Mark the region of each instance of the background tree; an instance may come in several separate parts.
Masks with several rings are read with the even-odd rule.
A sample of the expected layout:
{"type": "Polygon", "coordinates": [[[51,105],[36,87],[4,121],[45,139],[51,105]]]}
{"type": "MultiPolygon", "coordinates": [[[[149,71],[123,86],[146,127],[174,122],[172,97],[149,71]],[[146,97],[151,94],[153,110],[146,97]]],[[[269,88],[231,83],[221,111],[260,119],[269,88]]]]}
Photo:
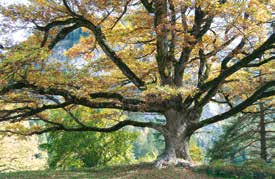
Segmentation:
{"type": "Polygon", "coordinates": [[[274,81],[271,74],[274,56],[269,55],[274,45],[274,34],[267,36],[266,25],[271,19],[271,2],[259,0],[243,1],[232,0],[218,1],[206,0],[202,1],[160,0],[156,1],[142,0],[111,1],[107,0],[84,0],[80,1],[66,0],[30,0],[28,4],[19,4],[1,8],[1,13],[4,18],[2,27],[12,30],[19,24],[24,24],[23,30],[32,26],[31,35],[28,40],[8,50],[1,59],[0,90],[2,108],[0,115],[0,121],[8,121],[14,124],[24,120],[39,120],[48,125],[38,125],[28,129],[19,129],[17,125],[3,132],[28,135],[37,134],[53,131],[85,131],[112,132],[129,125],[139,127],[149,127],[159,131],[165,138],[165,151],[158,159],[157,166],[161,167],[167,164],[177,164],[181,158],[191,161],[189,150],[189,144],[190,136],[197,130],[203,127],[226,119],[246,109],[260,99],[274,96],[274,81]],[[88,108],[107,108],[133,112],[159,113],[165,116],[166,120],[165,124],[161,123],[130,120],[119,121],[114,125],[107,124],[103,126],[90,126],[87,121],[93,119],[87,117],[81,118],[73,117],[78,127],[69,126],[59,120],[49,120],[46,115],[47,111],[55,109],[64,110],[69,113],[72,106],[84,106],[88,108]],[[82,28],[91,34],[65,53],[72,58],[71,62],[65,65],[53,59],[49,55],[54,46],[71,32],[78,28],[82,28]],[[231,108],[222,113],[204,120],[199,120],[203,109],[210,101],[214,101],[219,96],[232,104],[231,108]],[[264,84],[257,82],[258,77],[247,69],[265,67],[266,80],[264,84]],[[257,59],[264,54],[265,58],[260,63],[257,59]],[[6,104],[17,104],[12,107],[5,107],[6,104]],[[251,81],[255,82],[253,86],[247,85],[251,81]],[[81,57],[77,62],[74,57],[81,57]]]}
{"type": "Polygon", "coordinates": [[[237,117],[224,127],[224,134],[221,136],[219,138],[208,152],[208,156],[211,160],[209,161],[222,160],[226,161],[230,163],[242,163],[248,160],[254,160],[261,159],[266,162],[271,163],[275,153],[274,148],[274,123],[275,125],[274,116],[274,108],[265,104],[263,109],[262,107],[263,103],[259,103],[258,111],[244,114],[237,117]]]}
{"type": "MultiPolygon", "coordinates": [[[[110,164],[129,163],[133,161],[132,144],[136,137],[135,133],[123,130],[124,131],[118,131],[111,134],[104,133],[86,132],[79,132],[75,133],[69,132],[62,132],[58,133],[54,132],[50,132],[47,136],[47,141],[43,144],[40,145],[40,147],[47,150],[48,154],[48,163],[50,168],[61,168],[65,169],[76,168],[84,168],[107,165],[110,164]]],[[[104,121],[103,113],[108,114],[108,110],[101,111],[101,112],[93,110],[89,111],[79,109],[75,112],[77,116],[83,115],[82,112],[88,112],[100,114],[101,115],[97,116],[101,118],[95,118],[91,121],[89,125],[102,125],[104,121]]],[[[68,124],[69,120],[72,124],[71,116],[54,112],[50,115],[55,118],[64,118],[68,124]]]]}

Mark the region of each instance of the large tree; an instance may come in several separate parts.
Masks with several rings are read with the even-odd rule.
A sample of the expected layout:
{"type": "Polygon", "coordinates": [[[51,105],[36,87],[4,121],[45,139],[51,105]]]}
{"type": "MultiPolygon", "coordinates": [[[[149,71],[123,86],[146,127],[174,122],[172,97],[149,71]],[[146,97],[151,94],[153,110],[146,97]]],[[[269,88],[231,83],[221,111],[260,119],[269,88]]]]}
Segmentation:
{"type": "Polygon", "coordinates": [[[12,127],[2,131],[27,135],[46,133],[50,131],[86,131],[109,132],[116,131],[126,126],[145,127],[153,128],[161,133],[165,139],[165,151],[158,159],[157,165],[178,163],[182,158],[191,161],[188,144],[191,136],[194,132],[203,127],[226,119],[251,107],[259,99],[271,97],[275,94],[274,87],[275,82],[272,78],[272,68],[274,57],[271,52],[274,46],[275,34],[268,35],[267,28],[272,18],[271,11],[272,5],[270,1],[256,0],[245,1],[233,0],[159,0],[155,1],[145,0],[126,0],[120,1],[98,0],[28,0],[28,3],[1,7],[1,13],[3,20],[1,28],[7,32],[20,29],[24,29],[31,34],[26,42],[13,46],[4,43],[0,48],[7,48],[1,56],[0,88],[1,106],[0,121],[15,124],[21,121],[32,120],[42,121],[42,125],[22,130],[12,127]],[[86,121],[91,119],[86,116],[77,119],[70,109],[79,106],[84,106],[88,108],[108,108],[125,111],[149,113],[157,113],[165,116],[166,124],[131,120],[118,120],[116,124],[112,126],[108,125],[104,128],[87,125],[86,121]],[[79,28],[88,32],[88,36],[80,39],[79,43],[66,52],[71,59],[65,65],[49,56],[53,48],[71,32],[79,28]],[[200,120],[203,108],[211,102],[231,104],[229,109],[222,113],[206,119],[200,120]],[[78,125],[68,127],[61,119],[51,120],[47,119],[47,112],[58,109],[68,112],[78,125]],[[263,74],[267,80],[264,84],[259,83],[259,78],[263,74]],[[255,73],[255,68],[261,68],[263,72],[260,76],[255,73]],[[259,62],[258,58],[264,55],[264,59],[259,62]]]}

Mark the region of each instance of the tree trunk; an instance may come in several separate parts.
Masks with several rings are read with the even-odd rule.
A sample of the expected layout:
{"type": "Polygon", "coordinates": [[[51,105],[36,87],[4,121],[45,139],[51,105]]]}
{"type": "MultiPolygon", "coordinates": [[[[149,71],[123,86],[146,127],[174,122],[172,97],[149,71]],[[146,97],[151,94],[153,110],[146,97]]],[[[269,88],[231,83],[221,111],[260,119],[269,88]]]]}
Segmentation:
{"type": "Polygon", "coordinates": [[[165,113],[166,119],[166,125],[164,130],[162,133],[164,137],[165,141],[165,149],[163,153],[159,156],[156,162],[156,167],[161,168],[171,165],[189,167],[193,166],[191,157],[189,151],[189,142],[192,132],[191,130],[190,132],[190,127],[191,123],[194,119],[189,116],[187,116],[183,113],[175,110],[170,110],[165,113]]]}
{"type": "Polygon", "coordinates": [[[262,159],[267,162],[267,153],[266,140],[266,136],[265,121],[264,106],[262,102],[260,104],[260,151],[261,149],[260,154],[262,159]]]}

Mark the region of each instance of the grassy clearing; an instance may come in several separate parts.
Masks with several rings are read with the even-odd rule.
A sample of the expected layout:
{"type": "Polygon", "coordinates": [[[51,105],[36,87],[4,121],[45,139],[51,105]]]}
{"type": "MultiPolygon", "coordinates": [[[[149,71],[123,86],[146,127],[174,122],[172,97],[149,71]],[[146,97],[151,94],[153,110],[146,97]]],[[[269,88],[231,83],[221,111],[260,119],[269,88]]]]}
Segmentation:
{"type": "Polygon", "coordinates": [[[32,171],[18,172],[4,173],[0,174],[0,179],[7,179],[11,178],[22,179],[47,179],[51,178],[58,179],[107,179],[111,178],[116,179],[114,178],[127,179],[207,179],[214,178],[200,173],[196,173],[186,169],[180,168],[169,168],[161,170],[155,169],[151,165],[147,164],[142,165],[120,166],[107,167],[91,169],[87,169],[71,171],[65,171],[61,170],[57,171],[32,171]]]}

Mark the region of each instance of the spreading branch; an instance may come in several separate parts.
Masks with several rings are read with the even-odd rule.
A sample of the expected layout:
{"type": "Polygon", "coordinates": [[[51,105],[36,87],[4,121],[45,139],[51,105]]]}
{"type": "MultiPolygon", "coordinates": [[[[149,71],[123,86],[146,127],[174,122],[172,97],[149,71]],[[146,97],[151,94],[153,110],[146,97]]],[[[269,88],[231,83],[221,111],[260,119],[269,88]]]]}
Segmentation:
{"type": "Polygon", "coordinates": [[[38,130],[34,131],[26,132],[24,134],[24,132],[9,130],[0,130],[0,132],[4,133],[8,133],[20,135],[29,136],[37,134],[39,135],[40,134],[57,131],[76,132],[82,132],[86,131],[97,132],[101,132],[108,133],[117,131],[123,128],[124,127],[129,126],[142,127],[142,128],[146,127],[155,129],[159,131],[162,131],[164,126],[160,124],[158,124],[151,122],[142,122],[130,120],[126,120],[119,122],[111,127],[106,128],[92,127],[88,126],[84,127],[67,127],[62,124],[58,124],[58,123],[54,126],[38,130]]]}
{"type": "Polygon", "coordinates": [[[5,121],[13,119],[20,119],[34,115],[49,109],[64,108],[67,106],[72,104],[77,105],[85,106],[91,108],[104,108],[124,110],[128,111],[137,112],[143,111],[146,112],[159,112],[164,110],[164,107],[161,105],[152,105],[144,101],[132,98],[127,98],[118,93],[102,92],[91,93],[88,97],[79,97],[73,94],[68,91],[63,89],[53,88],[45,88],[39,87],[33,84],[29,84],[29,83],[25,81],[21,81],[7,86],[0,91],[0,95],[4,95],[11,91],[18,90],[27,90],[35,94],[43,95],[47,97],[54,96],[61,96],[64,98],[65,102],[61,104],[53,105],[46,105],[40,108],[24,108],[24,111],[21,107],[15,111],[5,111],[5,115],[2,119],[0,116],[1,121],[5,121]],[[14,112],[21,112],[20,114],[11,116],[14,112]],[[95,100],[100,98],[105,100],[99,102],[95,100]]]}
{"type": "Polygon", "coordinates": [[[21,108],[9,110],[1,110],[0,113],[0,122],[7,121],[9,121],[16,122],[21,120],[35,115],[47,110],[62,108],[63,108],[71,104],[70,102],[65,102],[63,103],[51,105],[43,105],[42,107],[32,108],[25,108],[24,110],[21,108]]]}
{"type": "Polygon", "coordinates": [[[228,111],[218,115],[212,117],[204,120],[198,123],[196,127],[196,129],[198,129],[205,126],[216,122],[221,121],[240,112],[246,108],[251,105],[258,100],[263,98],[268,97],[275,95],[275,90],[268,90],[271,88],[275,86],[275,81],[272,81],[268,82],[262,86],[252,95],[248,98],[239,104],[229,110],[228,111]]]}
{"type": "Polygon", "coordinates": [[[36,25],[37,29],[45,32],[44,38],[42,44],[44,45],[46,42],[48,37],[48,33],[51,28],[59,26],[70,25],[70,26],[67,27],[63,27],[56,36],[49,46],[51,50],[57,43],[58,42],[62,40],[71,32],[76,29],[80,27],[85,27],[91,30],[93,33],[98,43],[104,52],[116,65],[129,80],[136,86],[140,89],[142,90],[146,89],[144,81],[141,80],[123,61],[117,54],[108,44],[107,40],[100,27],[95,25],[90,21],[79,15],[73,12],[69,7],[66,1],[67,0],[63,0],[64,3],[66,7],[70,13],[73,17],[63,21],[55,21],[50,23],[43,27],[36,25]]]}
{"type": "Polygon", "coordinates": [[[275,42],[275,34],[272,34],[263,44],[253,51],[253,52],[231,66],[225,69],[222,69],[218,77],[215,78],[205,83],[200,86],[200,91],[188,102],[197,99],[206,92],[208,93],[204,95],[204,96],[200,101],[198,105],[202,106],[208,102],[216,93],[220,86],[224,83],[226,78],[230,76],[242,68],[246,67],[247,65],[259,57],[268,50],[271,49],[272,44],[275,42]]]}

